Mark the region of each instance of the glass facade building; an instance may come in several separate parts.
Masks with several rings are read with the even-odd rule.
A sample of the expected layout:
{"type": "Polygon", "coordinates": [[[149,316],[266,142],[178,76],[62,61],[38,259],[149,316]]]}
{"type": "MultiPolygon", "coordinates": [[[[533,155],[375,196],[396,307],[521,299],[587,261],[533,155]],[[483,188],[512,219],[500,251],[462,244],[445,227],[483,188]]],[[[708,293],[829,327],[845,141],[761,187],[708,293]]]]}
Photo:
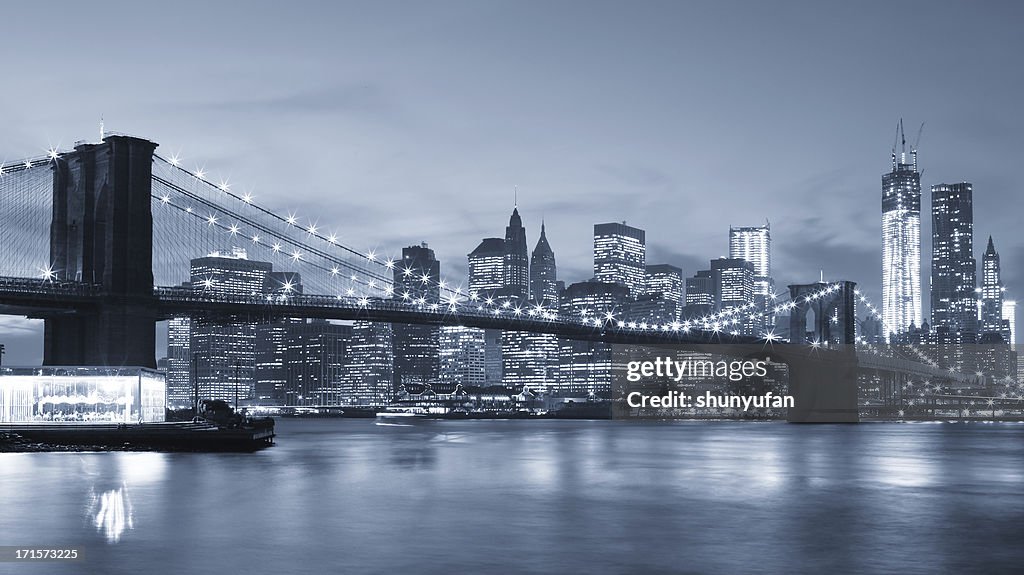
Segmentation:
{"type": "Polygon", "coordinates": [[[947,331],[958,343],[974,343],[977,338],[977,323],[976,262],[973,249],[973,192],[971,183],[942,184],[931,186],[932,233],[931,290],[931,329],[947,331]]]}
{"type": "Polygon", "coordinates": [[[645,292],[651,301],[661,300],[664,304],[660,307],[671,316],[667,321],[674,321],[680,319],[684,300],[684,282],[681,268],[667,264],[655,264],[646,266],[645,271],[645,292]]]}
{"type": "Polygon", "coordinates": [[[645,293],[646,249],[645,231],[627,225],[623,223],[594,224],[594,279],[599,282],[620,284],[629,288],[629,296],[634,299],[645,293]]]}
{"type": "Polygon", "coordinates": [[[1004,287],[1001,278],[1000,258],[999,253],[995,250],[993,240],[990,235],[983,258],[980,311],[981,334],[1000,334],[1004,343],[1010,342],[1010,333],[1009,322],[1003,319],[1004,287]]]}
{"type": "MultiPolygon", "coordinates": [[[[913,326],[920,327],[922,323],[921,276],[921,223],[920,219],[921,197],[920,174],[918,170],[916,149],[910,151],[911,158],[908,162],[904,139],[903,150],[898,156],[894,148],[892,155],[892,171],[882,176],[882,317],[888,334],[901,334],[913,326]]],[[[899,135],[902,140],[902,122],[899,135]]]]}
{"type": "MultiPolygon", "coordinates": [[[[396,392],[401,386],[433,386],[437,383],[439,370],[438,355],[439,332],[437,326],[396,323],[392,325],[393,371],[394,388],[396,392]]],[[[420,305],[436,304],[440,299],[440,263],[436,258],[433,250],[424,243],[418,246],[405,247],[402,251],[402,259],[394,268],[394,298],[420,305]]],[[[451,391],[446,389],[435,389],[435,391],[451,391]]]]}
{"type": "MultiPolygon", "coordinates": [[[[612,351],[609,343],[559,339],[559,368],[555,395],[563,397],[583,397],[606,396],[611,393],[612,363],[612,351]]],[[[566,288],[560,307],[560,312],[565,315],[587,318],[603,317],[607,312],[621,318],[629,299],[629,289],[622,284],[591,281],[571,284],[566,288]]]]}
{"type": "Polygon", "coordinates": [[[771,269],[771,245],[770,224],[766,222],[765,226],[747,227],[730,227],[729,240],[729,257],[741,259],[751,262],[753,266],[753,298],[761,317],[754,327],[758,329],[767,329],[774,326],[774,314],[770,311],[774,292],[774,282],[771,269]]]}
{"type": "Polygon", "coordinates": [[[162,422],[165,418],[166,380],[164,374],[158,371],[140,367],[109,368],[97,367],[0,367],[0,423],[54,422],[95,423],[113,423],[162,422]]]}
{"type": "MultiPolygon", "coordinates": [[[[219,317],[215,318],[193,318],[190,323],[190,351],[194,367],[192,372],[198,383],[199,399],[220,399],[233,402],[234,398],[252,399],[255,395],[256,324],[245,318],[219,317]]],[[[272,263],[249,260],[246,251],[240,248],[234,248],[229,252],[212,252],[208,256],[191,260],[191,287],[198,292],[220,295],[239,295],[248,296],[265,293],[268,277],[272,271],[272,263]]]]}

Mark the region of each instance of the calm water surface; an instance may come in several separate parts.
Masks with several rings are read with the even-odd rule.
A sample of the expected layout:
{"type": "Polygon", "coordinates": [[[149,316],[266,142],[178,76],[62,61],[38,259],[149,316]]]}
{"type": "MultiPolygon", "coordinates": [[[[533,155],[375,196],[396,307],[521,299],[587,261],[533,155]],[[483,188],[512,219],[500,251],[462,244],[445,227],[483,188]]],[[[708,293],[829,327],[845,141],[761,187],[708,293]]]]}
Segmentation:
{"type": "Polygon", "coordinates": [[[881,424],[801,426],[781,423],[657,423],[553,421],[453,421],[404,426],[377,425],[373,420],[278,420],[278,445],[256,454],[108,453],[0,454],[0,545],[83,547],[86,558],[74,564],[0,565],[0,573],[521,573],[764,573],[855,573],[1024,573],[1024,424],[881,424]]]}

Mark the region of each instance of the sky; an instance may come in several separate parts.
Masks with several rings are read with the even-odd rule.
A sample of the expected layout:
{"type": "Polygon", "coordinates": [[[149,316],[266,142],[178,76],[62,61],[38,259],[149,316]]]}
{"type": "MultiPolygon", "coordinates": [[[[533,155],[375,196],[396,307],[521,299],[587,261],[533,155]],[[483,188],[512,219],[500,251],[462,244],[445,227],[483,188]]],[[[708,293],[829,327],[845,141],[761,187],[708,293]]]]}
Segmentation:
{"type": "MultiPolygon", "coordinates": [[[[648,263],[672,263],[690,275],[727,251],[728,227],[771,222],[776,285],[830,279],[855,280],[875,303],[881,300],[880,177],[888,170],[896,123],[902,116],[911,141],[925,122],[919,146],[924,196],[922,282],[927,316],[930,231],[927,190],[935,183],[967,181],[974,183],[975,251],[979,259],[990,233],[1000,253],[1008,296],[1024,300],[1024,241],[1018,231],[1024,178],[1018,166],[1024,155],[1024,36],[1019,31],[1024,5],[1013,2],[624,2],[562,0],[550,2],[173,2],[6,3],[0,49],[6,63],[0,98],[5,127],[0,133],[0,159],[14,160],[97,137],[101,116],[107,129],[152,139],[164,156],[179,154],[187,168],[203,167],[212,179],[226,179],[268,208],[314,219],[354,247],[396,254],[405,246],[427,241],[441,261],[442,275],[463,282],[467,255],[483,237],[502,237],[516,194],[532,251],[543,218],[562,278],[569,284],[592,276],[592,225],[619,220],[647,230],[648,263]]],[[[0,315],[0,343],[7,343],[7,363],[37,364],[41,357],[40,327],[21,318],[0,315]]]]}

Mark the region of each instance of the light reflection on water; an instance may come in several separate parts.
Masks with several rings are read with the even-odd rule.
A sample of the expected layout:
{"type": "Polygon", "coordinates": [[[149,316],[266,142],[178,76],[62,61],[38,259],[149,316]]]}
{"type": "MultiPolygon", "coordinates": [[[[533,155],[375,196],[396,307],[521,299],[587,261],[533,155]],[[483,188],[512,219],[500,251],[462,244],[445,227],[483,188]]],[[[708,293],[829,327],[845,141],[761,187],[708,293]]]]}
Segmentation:
{"type": "Polygon", "coordinates": [[[1024,558],[1015,535],[1024,516],[1024,426],[879,424],[804,426],[768,423],[650,423],[563,421],[456,421],[385,427],[368,420],[279,420],[279,445],[255,454],[64,453],[0,455],[0,545],[86,545],[88,559],[75,565],[28,566],[19,571],[0,562],[0,573],[103,573],[204,572],[216,564],[230,572],[273,573],[376,572],[678,572],[907,573],[1013,571],[1024,558]]]}
{"type": "Polygon", "coordinates": [[[117,489],[108,490],[97,496],[93,496],[90,507],[94,516],[93,522],[98,532],[103,533],[108,543],[118,543],[125,530],[133,528],[133,516],[131,502],[127,495],[126,488],[123,486],[117,489]]]}

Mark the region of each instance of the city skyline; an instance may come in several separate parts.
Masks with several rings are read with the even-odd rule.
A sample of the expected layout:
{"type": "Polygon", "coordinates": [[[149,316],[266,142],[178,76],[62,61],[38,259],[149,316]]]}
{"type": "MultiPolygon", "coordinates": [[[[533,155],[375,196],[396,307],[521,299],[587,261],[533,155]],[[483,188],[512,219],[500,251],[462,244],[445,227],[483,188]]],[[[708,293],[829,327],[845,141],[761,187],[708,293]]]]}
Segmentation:
{"type": "MultiPolygon", "coordinates": [[[[1014,4],[983,12],[956,5],[834,7],[822,14],[791,3],[745,7],[740,18],[722,18],[723,8],[699,4],[641,9],[596,5],[581,13],[571,5],[556,6],[529,46],[502,29],[528,26],[528,12],[511,6],[432,5],[429,9],[394,5],[326,7],[318,22],[291,28],[288,11],[259,6],[243,30],[226,7],[180,8],[203,16],[187,20],[195,42],[181,43],[175,32],[139,25],[158,14],[147,8],[12,7],[11,19],[53,21],[68,41],[89,45],[96,30],[116,26],[129,42],[144,30],[148,51],[141,59],[109,45],[100,48],[111,69],[73,65],[82,57],[60,44],[19,51],[34,41],[16,28],[0,42],[25,58],[24,89],[0,95],[5,106],[18,112],[0,139],[0,158],[15,159],[93,135],[102,116],[110,129],[151,136],[165,155],[180,154],[190,169],[203,164],[212,177],[227,179],[265,205],[319,218],[321,226],[341,225],[346,239],[366,238],[366,248],[392,251],[427,240],[452,277],[465,277],[463,256],[480,238],[496,235],[492,223],[511,207],[516,185],[525,228],[535,238],[543,218],[567,283],[588,278],[591,224],[622,220],[648,231],[648,260],[677,265],[687,277],[729,251],[724,227],[773,222],[774,275],[779,285],[819,277],[853,280],[880,303],[878,177],[886,169],[893,125],[902,116],[914,128],[927,121],[920,145],[923,190],[939,182],[973,182],[977,237],[994,236],[1004,261],[1004,284],[1021,286],[1024,243],[1013,234],[1013,196],[1023,187],[1013,159],[1022,154],[1011,70],[1022,41],[1009,25],[1021,9],[1014,4]],[[890,66],[890,48],[872,43],[857,32],[869,28],[916,45],[912,66],[890,66]],[[984,42],[971,46],[936,44],[930,33],[949,20],[984,42]],[[74,106],[57,106],[36,94],[62,94],[64,81],[78,85],[74,106]],[[391,43],[360,30],[383,28],[402,36],[403,43],[391,43]],[[629,40],[609,51],[605,39],[611,30],[627,31],[629,40]],[[70,64],[70,78],[46,73],[57,60],[70,64]],[[905,98],[895,101],[879,86],[906,85],[905,98]],[[638,110],[629,97],[641,83],[647,101],[638,110]],[[112,81],[126,69],[140,80],[137,86],[112,81]],[[438,32],[422,30],[414,21],[440,19],[438,32]],[[270,65],[282,81],[268,85],[263,70],[270,65]],[[267,38],[266,46],[237,41],[255,35],[267,38]],[[987,106],[976,106],[977,89],[989,94],[987,106]],[[574,42],[564,43],[564,30],[573,30],[574,42]]],[[[9,360],[36,354],[38,330],[20,318],[3,317],[9,360]]],[[[925,217],[922,239],[931,233],[925,217]]],[[[931,254],[925,240],[922,261],[931,254]]]]}

